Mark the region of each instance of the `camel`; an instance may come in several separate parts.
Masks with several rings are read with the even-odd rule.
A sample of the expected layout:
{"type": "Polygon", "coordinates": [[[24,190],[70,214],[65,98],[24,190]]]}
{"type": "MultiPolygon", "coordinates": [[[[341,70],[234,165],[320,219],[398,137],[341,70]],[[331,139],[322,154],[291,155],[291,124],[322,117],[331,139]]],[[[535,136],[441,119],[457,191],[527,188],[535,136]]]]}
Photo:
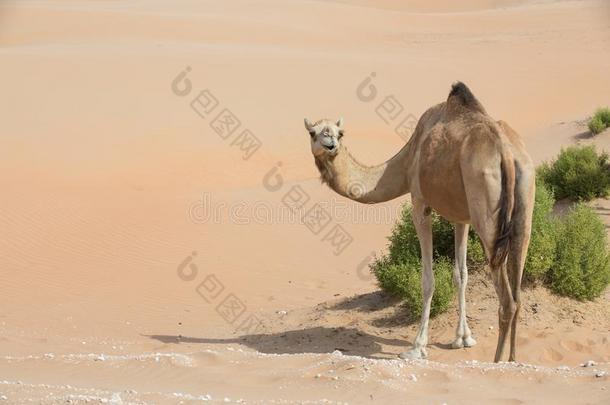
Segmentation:
{"type": "Polygon", "coordinates": [[[506,122],[493,120],[465,84],[458,82],[453,85],[446,101],[430,108],[421,116],[410,139],[397,154],[382,164],[370,167],[360,164],[341,143],[344,132],[343,120],[334,121],[323,119],[314,123],[305,118],[305,126],[310,136],[311,150],[322,181],[339,194],[352,200],[368,204],[384,202],[411,193],[412,217],[420,244],[422,263],[423,310],[420,327],[411,350],[401,353],[400,358],[412,359],[427,358],[428,327],[431,301],[434,290],[431,209],[455,225],[455,262],[453,278],[458,294],[459,319],[452,348],[472,347],[477,344],[467,323],[465,294],[468,277],[466,258],[468,233],[471,224],[482,242],[493,282],[499,301],[499,332],[494,361],[501,361],[509,329],[511,333],[509,361],[515,361],[517,324],[520,307],[520,286],[530,238],[535,188],[535,169],[520,137],[506,122]]]}

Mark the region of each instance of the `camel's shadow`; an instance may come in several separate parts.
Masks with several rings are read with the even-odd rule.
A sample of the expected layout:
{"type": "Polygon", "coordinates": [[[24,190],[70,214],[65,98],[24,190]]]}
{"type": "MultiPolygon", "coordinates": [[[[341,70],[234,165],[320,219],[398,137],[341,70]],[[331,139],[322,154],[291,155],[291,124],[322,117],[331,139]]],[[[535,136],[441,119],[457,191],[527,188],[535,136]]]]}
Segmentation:
{"type": "Polygon", "coordinates": [[[587,130],[588,131],[583,131],[577,134],[571,136],[575,141],[586,140],[594,138],[596,136],[591,131],[587,130]]]}
{"type": "Polygon", "coordinates": [[[381,358],[394,357],[395,353],[385,352],[382,345],[401,346],[406,346],[407,341],[396,339],[389,339],[365,333],[355,328],[346,328],[315,327],[298,330],[292,330],[275,333],[244,335],[234,338],[218,338],[190,337],[170,335],[148,335],[148,337],[166,344],[241,344],[262,353],[271,354],[329,353],[338,350],[347,355],[353,355],[372,358],[381,358]]]}
{"type": "MultiPolygon", "coordinates": [[[[354,355],[371,358],[394,358],[397,351],[403,350],[409,345],[406,340],[391,338],[386,338],[368,333],[356,327],[338,326],[334,327],[325,325],[293,330],[289,330],[273,333],[266,333],[248,334],[227,338],[220,338],[167,335],[145,335],[150,338],[166,344],[241,344],[262,353],[273,354],[328,353],[338,350],[347,355],[354,355]],[[384,346],[394,346],[397,348],[390,353],[384,346]]],[[[381,293],[376,292],[352,297],[326,307],[329,311],[353,310],[361,312],[368,311],[374,312],[395,304],[396,300],[391,299],[381,293]]],[[[405,325],[413,322],[407,311],[399,306],[395,312],[389,316],[379,317],[369,321],[371,325],[379,326],[405,325]]]]}

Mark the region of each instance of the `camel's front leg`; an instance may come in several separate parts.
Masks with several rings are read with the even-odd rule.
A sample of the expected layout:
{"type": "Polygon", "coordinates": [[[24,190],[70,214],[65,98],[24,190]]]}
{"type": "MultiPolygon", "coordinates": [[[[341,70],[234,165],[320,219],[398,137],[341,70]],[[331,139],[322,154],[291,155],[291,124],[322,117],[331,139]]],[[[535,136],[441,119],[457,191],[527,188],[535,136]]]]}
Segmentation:
{"type": "Polygon", "coordinates": [[[407,359],[415,359],[427,357],[426,347],[428,338],[428,325],[432,298],[435,283],[432,265],[432,232],[430,211],[426,212],[426,205],[421,201],[413,199],[413,204],[412,217],[416,230],[420,244],[422,260],[422,278],[423,304],[420,329],[418,334],[414,342],[413,348],[407,352],[401,353],[400,357],[407,359]]]}
{"type": "Polygon", "coordinates": [[[455,262],[453,278],[455,286],[458,292],[459,319],[456,334],[456,338],[452,345],[453,348],[471,347],[475,345],[476,341],[472,338],[470,329],[467,323],[466,312],[466,304],[465,295],[468,278],[467,263],[467,246],[469,225],[465,224],[455,224],[455,262]]]}

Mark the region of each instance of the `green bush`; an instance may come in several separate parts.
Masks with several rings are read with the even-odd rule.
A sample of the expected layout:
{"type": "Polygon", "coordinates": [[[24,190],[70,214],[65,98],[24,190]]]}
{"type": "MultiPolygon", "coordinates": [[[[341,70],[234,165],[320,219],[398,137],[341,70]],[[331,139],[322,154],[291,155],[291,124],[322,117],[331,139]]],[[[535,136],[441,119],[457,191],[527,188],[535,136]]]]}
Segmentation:
{"type": "Polygon", "coordinates": [[[565,218],[560,227],[557,244],[557,258],[550,275],[550,287],[554,292],[581,300],[597,298],[610,282],[610,258],[607,251],[606,232],[604,224],[592,209],[583,204],[578,204],[565,218]]]}
{"type": "Polygon", "coordinates": [[[607,108],[601,108],[596,111],[589,121],[588,126],[590,130],[593,134],[597,134],[603,132],[606,128],[610,127],[610,109],[606,107],[607,108]]]}
{"type": "MultiPolygon", "coordinates": [[[[389,262],[394,263],[402,263],[412,257],[421,258],[421,254],[419,242],[414,225],[411,218],[412,207],[406,203],[403,208],[401,217],[395,226],[389,239],[389,262]]],[[[441,257],[446,257],[450,259],[454,259],[454,226],[449,222],[432,211],[433,251],[434,260],[441,257]]],[[[485,261],[485,257],[483,248],[479,239],[475,232],[470,228],[467,253],[470,264],[480,265],[485,261]]]]}
{"type": "Polygon", "coordinates": [[[602,132],[606,129],[606,126],[600,117],[595,116],[593,117],[592,117],[588,123],[588,127],[590,131],[594,134],[598,134],[602,132]]]}
{"type": "Polygon", "coordinates": [[[538,168],[537,174],[544,183],[549,186],[557,199],[569,198],[575,201],[587,201],[597,197],[606,197],[610,192],[610,178],[609,157],[607,153],[598,154],[593,146],[573,146],[562,150],[557,159],[551,163],[545,163],[538,168]]]}
{"type": "Polygon", "coordinates": [[[414,224],[411,219],[411,215],[412,209],[410,205],[405,203],[403,207],[401,217],[395,225],[389,238],[389,244],[387,262],[395,264],[399,263],[403,263],[413,258],[420,258],[420,247],[414,224]]]}
{"type": "MultiPolygon", "coordinates": [[[[399,263],[390,263],[387,257],[379,260],[372,264],[372,269],[380,286],[383,290],[399,297],[404,300],[409,309],[411,317],[416,318],[421,316],[422,310],[421,265],[421,260],[417,257],[411,256],[406,261],[399,263]]],[[[454,295],[454,290],[452,282],[452,277],[453,265],[447,258],[441,257],[434,262],[433,270],[435,275],[435,288],[431,305],[431,317],[446,311],[451,303],[454,295]]]]}
{"type": "Polygon", "coordinates": [[[610,126],[610,108],[606,107],[604,107],[598,109],[595,114],[596,117],[600,117],[606,126],[610,126]]]}
{"type": "MultiPolygon", "coordinates": [[[[454,225],[439,215],[433,212],[432,222],[433,234],[433,244],[435,247],[435,257],[445,257],[453,260],[455,256],[455,246],[454,225]]],[[[478,237],[470,226],[467,245],[467,259],[471,265],[482,265],[486,259],[482,245],[478,237]]]]}
{"type": "MultiPolygon", "coordinates": [[[[371,265],[371,269],[376,277],[380,287],[385,291],[402,298],[408,305],[413,316],[419,316],[421,312],[422,299],[421,282],[421,253],[418,237],[411,217],[412,207],[406,203],[403,208],[401,217],[395,226],[389,239],[388,255],[377,259],[371,265]]],[[[452,281],[454,250],[454,228],[452,224],[432,211],[431,216],[433,236],[433,252],[435,280],[435,292],[433,297],[431,314],[435,315],[443,312],[448,308],[454,293],[452,281]]],[[[468,245],[468,258],[471,264],[484,264],[485,258],[482,246],[476,234],[470,231],[468,245]]]]}
{"type": "Polygon", "coordinates": [[[454,226],[435,212],[433,210],[431,214],[432,224],[434,255],[435,259],[441,257],[446,257],[452,259],[454,258],[455,245],[454,226]]]}
{"type": "Polygon", "coordinates": [[[533,210],[531,235],[529,247],[524,269],[524,279],[531,282],[537,279],[542,279],[552,266],[555,260],[556,250],[556,238],[558,222],[552,215],[554,204],[553,194],[543,182],[537,179],[534,210],[533,210]]]}
{"type": "Polygon", "coordinates": [[[478,266],[482,266],[486,261],[484,249],[482,244],[477,234],[474,232],[472,227],[470,227],[469,234],[467,249],[467,254],[468,260],[470,265],[478,266]]]}

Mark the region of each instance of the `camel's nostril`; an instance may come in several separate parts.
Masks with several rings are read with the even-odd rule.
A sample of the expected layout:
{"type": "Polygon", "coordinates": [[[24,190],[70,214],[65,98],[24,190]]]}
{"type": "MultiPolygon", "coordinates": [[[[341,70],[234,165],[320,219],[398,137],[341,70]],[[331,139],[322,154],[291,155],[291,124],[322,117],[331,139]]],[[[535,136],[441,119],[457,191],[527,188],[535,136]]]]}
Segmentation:
{"type": "Polygon", "coordinates": [[[332,151],[335,147],[335,145],[333,144],[331,145],[324,145],[324,147],[328,150],[332,151]]]}

